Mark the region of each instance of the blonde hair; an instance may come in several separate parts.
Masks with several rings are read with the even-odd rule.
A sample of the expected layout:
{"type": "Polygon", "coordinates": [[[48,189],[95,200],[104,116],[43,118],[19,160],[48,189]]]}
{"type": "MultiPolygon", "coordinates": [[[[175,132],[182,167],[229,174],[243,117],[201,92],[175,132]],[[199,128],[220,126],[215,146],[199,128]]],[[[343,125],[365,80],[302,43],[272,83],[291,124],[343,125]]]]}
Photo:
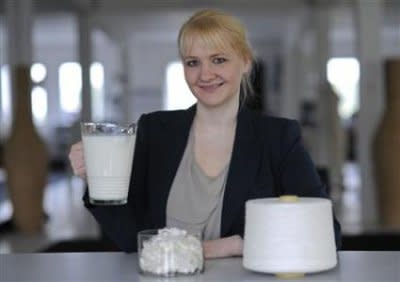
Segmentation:
{"type": "MultiPolygon", "coordinates": [[[[235,52],[245,61],[253,62],[254,58],[253,52],[247,38],[247,31],[240,21],[228,14],[218,10],[208,9],[201,10],[192,15],[182,26],[179,32],[178,41],[178,47],[181,58],[183,58],[188,49],[191,45],[195,36],[198,36],[209,46],[215,47],[222,50],[231,49],[235,52]]],[[[242,92],[244,97],[240,97],[243,101],[248,94],[252,92],[252,88],[250,80],[251,67],[248,72],[243,75],[241,83],[242,92]]]]}

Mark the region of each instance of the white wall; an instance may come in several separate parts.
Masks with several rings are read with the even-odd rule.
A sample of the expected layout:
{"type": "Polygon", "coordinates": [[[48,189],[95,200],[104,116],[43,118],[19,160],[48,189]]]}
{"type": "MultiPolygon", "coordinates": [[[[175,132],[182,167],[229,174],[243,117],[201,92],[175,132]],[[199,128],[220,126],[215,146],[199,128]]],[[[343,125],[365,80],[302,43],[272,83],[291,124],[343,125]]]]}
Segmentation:
{"type": "Polygon", "coordinates": [[[163,98],[165,78],[165,73],[168,63],[179,60],[178,51],[174,38],[161,40],[156,38],[147,40],[143,38],[146,35],[134,35],[130,41],[131,59],[131,71],[129,79],[130,97],[130,103],[132,110],[129,117],[133,120],[137,120],[141,113],[163,109],[163,98]]]}
{"type": "MultiPolygon", "coordinates": [[[[142,113],[162,109],[162,97],[165,67],[171,61],[177,59],[176,38],[179,26],[190,13],[190,10],[183,13],[176,12],[163,15],[154,15],[154,17],[132,14],[131,16],[124,14],[119,18],[115,15],[106,15],[96,16],[99,22],[114,22],[107,28],[118,37],[124,37],[128,44],[129,53],[128,82],[130,109],[127,119],[136,120],[142,113]],[[120,21],[120,25],[118,29],[118,21],[120,21]]],[[[290,23],[284,15],[272,15],[267,11],[258,11],[253,14],[239,12],[242,20],[248,28],[255,48],[259,54],[267,63],[272,63],[279,55],[283,66],[282,71],[287,72],[295,79],[302,70],[304,71],[303,61],[298,59],[296,53],[296,40],[297,32],[301,32],[302,15],[292,15],[290,23]],[[289,35],[296,39],[288,39],[289,35]],[[291,54],[292,58],[287,56],[291,54]]],[[[353,11],[348,7],[342,7],[332,11],[332,32],[330,36],[330,56],[355,56],[354,39],[352,23],[353,11]]],[[[274,109],[276,114],[295,118],[299,118],[299,101],[305,98],[314,96],[318,93],[311,93],[307,81],[296,81],[301,84],[301,89],[290,80],[283,78],[281,93],[268,92],[269,105],[274,109]]],[[[385,27],[384,38],[385,42],[383,53],[388,54],[395,54],[400,52],[396,45],[398,41],[392,31],[388,32],[385,27]]],[[[313,79],[304,74],[306,80],[313,79]]]]}
{"type": "Polygon", "coordinates": [[[69,126],[69,122],[64,122],[72,118],[61,110],[60,101],[59,83],[58,71],[61,64],[65,62],[70,62],[77,61],[77,39],[75,18],[70,14],[42,15],[35,15],[33,31],[33,62],[41,63],[45,65],[47,69],[47,76],[45,81],[42,86],[47,90],[48,96],[48,111],[45,123],[38,129],[47,143],[52,156],[58,154],[59,147],[54,140],[58,140],[56,134],[56,128],[62,126],[69,126]]]}
{"type": "MultiPolygon", "coordinates": [[[[61,64],[65,62],[78,62],[78,42],[76,17],[72,14],[60,14],[55,16],[49,15],[37,15],[33,32],[34,48],[34,62],[39,62],[44,64],[47,69],[47,77],[43,85],[46,89],[48,93],[48,116],[43,126],[39,129],[49,146],[52,155],[59,154],[57,145],[52,141],[57,139],[55,128],[60,127],[69,127],[73,126],[73,121],[80,122],[79,114],[78,116],[65,113],[61,110],[58,71],[61,64]]],[[[104,90],[105,100],[108,101],[115,95],[114,91],[118,88],[118,81],[117,74],[120,68],[120,60],[119,49],[115,42],[101,31],[96,30],[92,32],[93,52],[93,61],[103,63],[105,74],[104,90]]],[[[115,113],[119,111],[113,107],[111,103],[106,103],[104,110],[104,116],[99,119],[114,120],[115,113]]],[[[75,141],[79,132],[74,131],[72,136],[75,141]]]]}
{"type": "MultiPolygon", "coordinates": [[[[121,48],[117,41],[107,35],[104,31],[98,29],[93,31],[92,37],[93,57],[93,62],[100,62],[104,68],[104,107],[100,110],[104,113],[97,117],[92,117],[96,120],[107,121],[114,121],[119,119],[119,114],[120,110],[114,102],[119,96],[127,95],[124,93],[123,86],[122,71],[121,67],[122,63],[121,48]]],[[[92,107],[92,113],[95,111],[92,107]]]]}
{"type": "MultiPolygon", "coordinates": [[[[355,17],[354,11],[348,7],[339,7],[331,11],[332,15],[332,30],[330,35],[330,39],[332,43],[331,50],[331,57],[345,57],[350,56],[355,57],[357,53],[356,46],[354,23],[355,17]]],[[[384,8],[384,13],[381,30],[382,46],[382,54],[384,58],[400,55],[400,7],[389,7],[384,8]]]]}

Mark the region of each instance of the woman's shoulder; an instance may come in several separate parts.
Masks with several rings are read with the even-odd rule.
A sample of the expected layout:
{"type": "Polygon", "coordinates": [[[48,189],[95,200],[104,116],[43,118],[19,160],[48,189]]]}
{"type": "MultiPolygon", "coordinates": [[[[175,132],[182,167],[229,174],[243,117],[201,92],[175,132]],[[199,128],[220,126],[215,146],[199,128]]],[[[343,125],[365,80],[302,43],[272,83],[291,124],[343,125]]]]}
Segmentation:
{"type": "Polygon", "coordinates": [[[250,115],[253,122],[252,123],[255,130],[254,136],[256,136],[258,140],[261,140],[265,146],[269,147],[270,156],[275,156],[275,159],[279,159],[281,152],[285,152],[292,148],[294,143],[295,144],[302,141],[301,133],[301,129],[299,124],[296,120],[283,117],[278,117],[266,114],[251,112],[250,115]]]}
{"type": "Polygon", "coordinates": [[[155,119],[155,120],[159,119],[163,119],[174,118],[184,115],[186,115],[195,110],[195,106],[194,105],[186,109],[170,110],[159,110],[143,114],[142,116],[147,118],[150,119],[155,119]]]}
{"type": "Polygon", "coordinates": [[[155,126],[160,125],[159,126],[179,124],[184,123],[188,123],[193,118],[194,112],[193,107],[188,109],[178,110],[163,110],[142,114],[139,120],[139,124],[145,124],[149,126],[155,126]]]}
{"type": "Polygon", "coordinates": [[[279,131],[286,130],[291,128],[300,130],[299,129],[300,127],[298,121],[293,119],[282,117],[275,116],[268,114],[257,112],[250,110],[248,110],[248,112],[255,124],[258,124],[263,130],[272,131],[279,131]]]}
{"type": "Polygon", "coordinates": [[[145,118],[149,120],[163,120],[171,118],[175,118],[183,114],[187,110],[158,110],[160,111],[155,111],[143,114],[141,118],[145,118]]]}

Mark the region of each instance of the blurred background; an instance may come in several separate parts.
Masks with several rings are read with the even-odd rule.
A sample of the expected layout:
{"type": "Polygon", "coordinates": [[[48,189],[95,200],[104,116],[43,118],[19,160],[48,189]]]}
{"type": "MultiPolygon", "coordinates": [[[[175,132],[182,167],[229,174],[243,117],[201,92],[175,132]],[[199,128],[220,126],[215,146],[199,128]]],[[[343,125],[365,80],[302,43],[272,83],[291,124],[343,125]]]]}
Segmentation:
{"type": "Polygon", "coordinates": [[[144,113],[157,110],[187,108],[195,102],[184,81],[182,66],[179,59],[176,41],[180,26],[196,9],[210,7],[223,9],[238,17],[248,29],[250,41],[256,53],[256,61],[252,76],[256,92],[249,106],[267,114],[297,119],[302,126],[303,140],[315,163],[332,199],[345,236],[344,249],[400,249],[400,157],[394,146],[400,146],[400,0],[181,0],[169,1],[147,0],[0,0],[0,253],[23,252],[113,249],[82,205],[83,182],[72,175],[68,160],[69,145],[80,139],[79,121],[101,121],[134,122],[144,113]]]}

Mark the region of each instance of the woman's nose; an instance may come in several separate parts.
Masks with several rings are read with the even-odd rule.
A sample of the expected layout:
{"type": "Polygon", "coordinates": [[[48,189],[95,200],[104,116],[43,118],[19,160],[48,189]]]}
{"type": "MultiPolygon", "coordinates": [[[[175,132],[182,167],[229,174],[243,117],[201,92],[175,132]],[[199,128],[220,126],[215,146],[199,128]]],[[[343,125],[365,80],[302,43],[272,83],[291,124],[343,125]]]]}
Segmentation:
{"type": "Polygon", "coordinates": [[[215,75],[212,68],[213,67],[208,64],[204,64],[201,66],[200,75],[200,79],[204,81],[207,81],[212,79],[216,76],[215,75]]]}

